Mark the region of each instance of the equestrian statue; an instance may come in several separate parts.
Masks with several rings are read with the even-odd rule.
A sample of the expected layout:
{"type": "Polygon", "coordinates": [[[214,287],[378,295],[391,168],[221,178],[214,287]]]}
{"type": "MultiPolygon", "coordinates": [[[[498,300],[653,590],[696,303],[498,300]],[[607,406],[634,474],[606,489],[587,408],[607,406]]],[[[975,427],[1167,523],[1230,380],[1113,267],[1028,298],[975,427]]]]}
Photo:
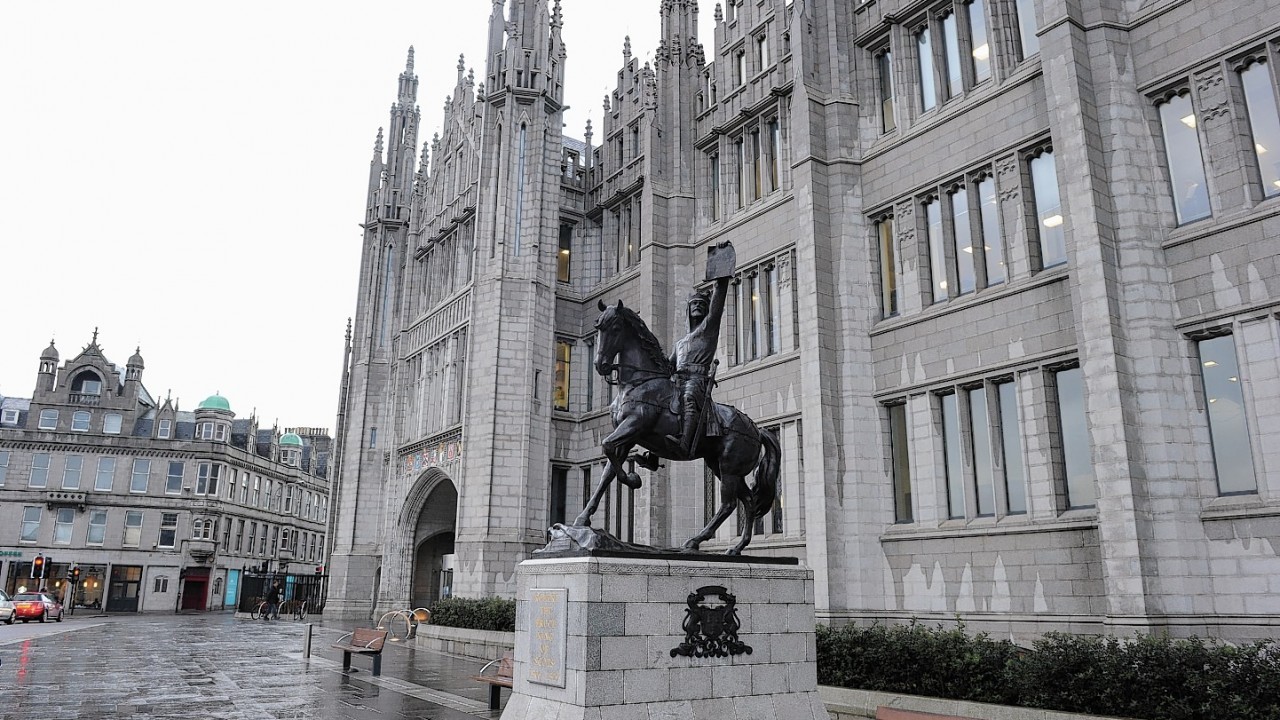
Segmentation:
{"type": "Polygon", "coordinates": [[[628,458],[651,470],[658,469],[658,460],[689,461],[701,459],[720,481],[722,503],[706,527],[682,545],[685,551],[696,551],[740,506],[744,517],[742,536],[726,553],[737,556],[750,542],[756,520],[769,512],[777,502],[781,447],[773,433],[763,430],[737,408],[711,400],[716,363],[715,357],[726,298],[736,263],[736,252],[728,242],[709,248],[706,275],[711,287],[696,290],[687,300],[688,333],[678,340],[670,358],[639,315],[619,301],[610,307],[598,300],[601,313],[595,324],[598,334],[595,369],[619,388],[610,409],[615,430],[601,443],[608,462],[603,477],[585,508],[567,531],[589,527],[591,518],[614,478],[633,489],[641,486],[640,476],[623,468],[628,458]],[[748,485],[746,476],[754,473],[754,484],[748,485]],[[647,452],[631,455],[637,446],[647,452]]]}

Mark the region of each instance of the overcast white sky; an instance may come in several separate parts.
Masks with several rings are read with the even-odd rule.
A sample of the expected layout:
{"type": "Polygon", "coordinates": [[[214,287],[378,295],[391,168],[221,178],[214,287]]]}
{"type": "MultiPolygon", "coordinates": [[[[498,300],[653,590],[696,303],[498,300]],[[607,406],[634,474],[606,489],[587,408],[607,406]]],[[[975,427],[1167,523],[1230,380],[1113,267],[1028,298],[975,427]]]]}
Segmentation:
{"type": "MultiPolygon", "coordinates": [[[[423,140],[439,130],[444,99],[453,90],[459,53],[480,78],[490,0],[328,2],[230,0],[219,3],[73,0],[4,3],[0,47],[0,395],[31,397],[39,354],[54,337],[64,361],[79,353],[97,326],[106,357],[121,366],[139,344],[146,363],[144,383],[158,398],[170,391],[188,411],[207,395],[221,391],[241,418],[256,408],[262,422],[332,428],[336,414],[346,318],[353,314],[367,176],[376,130],[386,122],[408,46],[415,46],[423,140]]],[[[602,97],[614,84],[625,34],[642,60],[651,58],[659,32],[658,0],[562,0],[568,58],[566,133],[580,138],[587,118],[599,129],[602,97]]],[[[701,0],[700,38],[709,53],[714,2],[701,0]]]]}

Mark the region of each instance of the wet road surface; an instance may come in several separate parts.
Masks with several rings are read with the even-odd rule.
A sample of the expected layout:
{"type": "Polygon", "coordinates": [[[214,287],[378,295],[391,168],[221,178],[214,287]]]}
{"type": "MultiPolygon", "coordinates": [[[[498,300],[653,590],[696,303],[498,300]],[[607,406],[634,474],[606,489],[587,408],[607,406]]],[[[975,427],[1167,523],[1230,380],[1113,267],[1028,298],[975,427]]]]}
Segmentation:
{"type": "Polygon", "coordinates": [[[4,720],[206,718],[232,720],[357,719],[472,720],[499,716],[486,708],[487,687],[466,679],[484,664],[394,643],[386,644],[381,677],[371,677],[371,658],[353,656],[353,673],[342,673],[340,652],[329,647],[347,628],[313,625],[312,657],[303,658],[305,623],[287,621],[265,622],[234,618],[228,614],[195,614],[191,615],[76,617],[59,624],[0,626],[0,717],[4,720]]]}

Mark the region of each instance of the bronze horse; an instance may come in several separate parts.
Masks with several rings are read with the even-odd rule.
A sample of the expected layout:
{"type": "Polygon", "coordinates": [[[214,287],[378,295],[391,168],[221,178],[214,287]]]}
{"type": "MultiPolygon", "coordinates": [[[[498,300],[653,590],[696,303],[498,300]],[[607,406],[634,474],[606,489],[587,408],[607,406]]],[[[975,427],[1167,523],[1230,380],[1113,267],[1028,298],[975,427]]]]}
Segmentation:
{"type": "MultiPolygon", "coordinates": [[[[780,468],[780,447],[774,434],[758,427],[747,415],[729,405],[715,403],[706,411],[718,413],[723,431],[720,435],[702,437],[689,456],[666,436],[679,434],[678,398],[681,392],[671,378],[673,369],[660,344],[639,316],[619,301],[613,306],[597,303],[602,312],[595,325],[599,335],[594,363],[598,373],[608,377],[616,370],[620,390],[612,403],[611,414],[615,429],[601,444],[609,461],[598,487],[573,525],[586,527],[614,478],[633,488],[640,486],[640,479],[622,467],[636,445],[657,457],[680,461],[702,459],[722,484],[721,505],[708,524],[684,544],[684,549],[697,550],[734,513],[736,504],[740,504],[745,515],[741,538],[726,554],[737,555],[750,543],[755,522],[773,508],[777,499],[780,468]],[[754,486],[746,483],[746,476],[754,472],[754,486]]],[[[656,469],[656,458],[640,458],[640,463],[656,469]]]]}

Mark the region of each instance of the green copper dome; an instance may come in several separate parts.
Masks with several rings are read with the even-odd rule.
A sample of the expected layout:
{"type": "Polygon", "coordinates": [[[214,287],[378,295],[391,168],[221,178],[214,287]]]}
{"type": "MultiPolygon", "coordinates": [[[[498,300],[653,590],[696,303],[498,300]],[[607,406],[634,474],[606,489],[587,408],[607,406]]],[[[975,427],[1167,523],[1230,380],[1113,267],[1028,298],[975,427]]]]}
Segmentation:
{"type": "Polygon", "coordinates": [[[209,409],[214,410],[231,411],[229,403],[227,399],[215,393],[202,401],[197,408],[199,410],[209,409]]]}
{"type": "Polygon", "coordinates": [[[286,433],[279,439],[279,445],[284,446],[294,446],[301,447],[303,443],[299,435],[292,433],[286,433]]]}

